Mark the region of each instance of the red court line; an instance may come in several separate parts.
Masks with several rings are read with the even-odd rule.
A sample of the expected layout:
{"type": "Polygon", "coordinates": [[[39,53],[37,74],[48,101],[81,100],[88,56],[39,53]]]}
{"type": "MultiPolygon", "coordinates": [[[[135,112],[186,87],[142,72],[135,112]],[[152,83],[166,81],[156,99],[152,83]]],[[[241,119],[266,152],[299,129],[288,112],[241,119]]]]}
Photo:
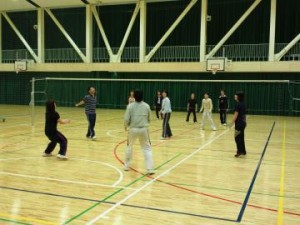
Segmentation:
{"type": "MultiPolygon", "coordinates": [[[[235,204],[242,205],[242,202],[237,201],[210,194],[205,193],[194,190],[184,187],[174,184],[169,183],[159,179],[155,180],[162,183],[163,183],[176,188],[182,190],[197,194],[208,197],[224,201],[229,202],[235,204]]],[[[127,141],[128,140],[124,140],[120,142],[114,147],[114,155],[117,160],[122,164],[124,165],[124,163],[119,157],[117,154],[117,150],[119,146],[127,141]]],[[[273,212],[278,212],[278,210],[261,206],[251,204],[247,204],[248,206],[253,208],[265,210],[273,212]]],[[[300,213],[296,213],[288,211],[284,211],[285,215],[286,214],[297,216],[300,216],[300,213]]],[[[131,167],[130,168],[137,173],[144,175],[143,173],[131,167]]],[[[151,176],[146,176],[151,179],[152,179],[151,176]]]]}

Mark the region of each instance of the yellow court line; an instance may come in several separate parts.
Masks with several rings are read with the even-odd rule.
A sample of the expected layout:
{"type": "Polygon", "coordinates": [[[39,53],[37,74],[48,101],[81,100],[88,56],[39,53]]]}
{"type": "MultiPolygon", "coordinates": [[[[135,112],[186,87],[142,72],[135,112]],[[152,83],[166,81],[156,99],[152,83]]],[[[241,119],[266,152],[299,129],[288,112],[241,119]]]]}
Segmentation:
{"type": "Polygon", "coordinates": [[[27,217],[17,215],[13,214],[1,213],[0,211],[0,217],[6,217],[2,219],[6,219],[15,220],[21,221],[24,221],[33,223],[37,223],[43,225],[59,225],[59,223],[56,223],[43,220],[27,217]]]}
{"type": "Polygon", "coordinates": [[[285,170],[286,152],[286,121],[284,121],[283,133],[282,146],[282,155],[281,166],[280,185],[279,199],[278,210],[278,216],[277,223],[278,225],[282,225],[283,223],[283,218],[284,212],[283,214],[284,204],[284,182],[285,170]]]}

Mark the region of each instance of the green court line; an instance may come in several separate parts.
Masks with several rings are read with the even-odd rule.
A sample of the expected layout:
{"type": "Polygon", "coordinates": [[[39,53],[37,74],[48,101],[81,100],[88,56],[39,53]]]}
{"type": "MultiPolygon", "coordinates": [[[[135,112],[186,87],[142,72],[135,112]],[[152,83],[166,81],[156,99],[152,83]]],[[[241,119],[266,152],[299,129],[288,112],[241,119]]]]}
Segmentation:
{"type": "MultiPolygon", "coordinates": [[[[122,188],[119,189],[108,196],[106,197],[102,200],[96,203],[80,213],[75,216],[71,218],[62,224],[64,225],[68,224],[76,219],[80,218],[80,217],[88,212],[97,206],[103,203],[113,197],[119,193],[123,191],[128,187],[141,180],[148,175],[144,174],[126,185],[122,188]]],[[[156,170],[160,168],[171,161],[175,159],[181,155],[183,154],[181,153],[179,153],[173,157],[157,167],[154,169],[156,170]]]]}
{"type": "MultiPolygon", "coordinates": [[[[171,184],[183,186],[192,187],[198,187],[207,189],[220,190],[239,193],[244,193],[244,191],[237,190],[231,189],[221,188],[206,186],[190,184],[178,183],[170,183],[171,184]]],[[[276,194],[270,194],[259,192],[251,192],[254,194],[268,196],[277,197],[281,197],[293,199],[300,199],[300,196],[289,196],[283,195],[285,196],[280,196],[276,194]]],[[[166,182],[168,183],[170,182],[166,182]]]]}
{"type": "Polygon", "coordinates": [[[5,219],[4,218],[0,218],[0,221],[8,222],[17,224],[28,225],[32,225],[32,224],[21,222],[13,220],[5,219]]]}

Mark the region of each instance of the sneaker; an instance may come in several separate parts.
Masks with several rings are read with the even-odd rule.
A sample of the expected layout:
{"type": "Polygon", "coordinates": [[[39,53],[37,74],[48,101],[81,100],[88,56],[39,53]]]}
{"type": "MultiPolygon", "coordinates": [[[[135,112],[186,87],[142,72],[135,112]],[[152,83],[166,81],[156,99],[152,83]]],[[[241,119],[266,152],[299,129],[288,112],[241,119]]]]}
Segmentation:
{"type": "Polygon", "coordinates": [[[62,159],[68,159],[68,157],[64,155],[59,154],[58,153],[57,158],[62,159]]]}
{"type": "Polygon", "coordinates": [[[167,138],[163,137],[160,137],[160,140],[165,140],[167,138]]]}
{"type": "Polygon", "coordinates": [[[146,174],[146,175],[150,176],[148,175],[154,175],[156,173],[151,169],[149,169],[146,174]]]}
{"type": "Polygon", "coordinates": [[[226,122],[225,124],[224,122],[223,126],[227,126],[226,122]]]}
{"type": "Polygon", "coordinates": [[[241,155],[239,154],[238,154],[233,155],[237,158],[241,155]]]}
{"type": "Polygon", "coordinates": [[[124,168],[124,171],[129,171],[129,169],[126,165],[124,168]]]}
{"type": "Polygon", "coordinates": [[[50,153],[43,153],[43,155],[41,156],[45,157],[49,157],[54,156],[50,153]]]}
{"type": "Polygon", "coordinates": [[[218,129],[214,128],[211,130],[215,131],[218,129]]]}
{"type": "Polygon", "coordinates": [[[92,140],[96,140],[97,139],[96,136],[91,137],[92,140]]]}

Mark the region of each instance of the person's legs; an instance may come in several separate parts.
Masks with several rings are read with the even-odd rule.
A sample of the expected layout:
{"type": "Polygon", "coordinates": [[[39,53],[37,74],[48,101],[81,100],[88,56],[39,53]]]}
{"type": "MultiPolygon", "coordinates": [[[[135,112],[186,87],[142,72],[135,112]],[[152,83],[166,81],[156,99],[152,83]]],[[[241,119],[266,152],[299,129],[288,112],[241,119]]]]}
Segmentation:
{"type": "Polygon", "coordinates": [[[220,116],[220,120],[221,124],[224,124],[223,117],[223,110],[221,108],[219,112],[220,116]]]}
{"type": "Polygon", "coordinates": [[[197,118],[195,109],[192,110],[193,114],[194,123],[198,122],[197,121],[197,118]]]}
{"type": "Polygon", "coordinates": [[[92,137],[91,136],[91,132],[90,125],[91,127],[90,122],[90,114],[86,113],[86,115],[88,123],[88,128],[86,136],[88,138],[92,137]]]}
{"type": "Polygon", "coordinates": [[[237,148],[237,154],[234,156],[238,157],[240,155],[244,155],[246,154],[244,138],[244,128],[238,127],[238,125],[235,129],[235,140],[237,148]]]}
{"type": "Polygon", "coordinates": [[[165,113],[163,123],[163,130],[162,137],[164,138],[173,136],[172,135],[171,129],[169,123],[169,122],[171,114],[172,113],[165,113]]]}
{"type": "Polygon", "coordinates": [[[187,115],[186,122],[189,122],[190,114],[191,114],[191,110],[189,108],[187,115]]]}
{"type": "Polygon", "coordinates": [[[207,112],[207,117],[211,124],[211,128],[214,130],[216,130],[216,127],[212,119],[212,113],[211,112],[207,112]]]}
{"type": "Polygon", "coordinates": [[[124,167],[125,165],[125,170],[128,170],[130,166],[132,157],[132,153],[133,145],[137,136],[136,135],[134,131],[134,128],[133,128],[128,131],[127,141],[127,145],[125,151],[125,160],[124,167]]]}
{"type": "Polygon", "coordinates": [[[205,118],[207,115],[206,116],[207,112],[203,111],[202,116],[201,125],[200,123],[200,128],[203,129],[205,124],[205,118]]]}
{"type": "Polygon", "coordinates": [[[143,129],[139,129],[139,140],[144,156],[146,167],[147,170],[149,171],[153,170],[153,162],[152,155],[151,144],[147,128],[141,128],[143,129]]]}
{"type": "Polygon", "coordinates": [[[157,105],[155,108],[156,112],[156,116],[158,120],[159,118],[159,113],[160,109],[157,105]]]}
{"type": "Polygon", "coordinates": [[[57,131],[56,137],[57,141],[60,145],[60,149],[58,153],[60,155],[64,155],[64,156],[66,155],[67,147],[67,139],[62,133],[58,132],[57,131]]]}
{"type": "Polygon", "coordinates": [[[50,142],[44,152],[46,154],[51,154],[52,152],[55,148],[57,144],[57,142],[54,135],[52,136],[48,136],[47,134],[47,136],[50,141],[50,142]]]}
{"type": "Polygon", "coordinates": [[[96,123],[96,114],[90,114],[90,123],[91,137],[93,138],[95,136],[95,132],[94,128],[96,123]]]}

